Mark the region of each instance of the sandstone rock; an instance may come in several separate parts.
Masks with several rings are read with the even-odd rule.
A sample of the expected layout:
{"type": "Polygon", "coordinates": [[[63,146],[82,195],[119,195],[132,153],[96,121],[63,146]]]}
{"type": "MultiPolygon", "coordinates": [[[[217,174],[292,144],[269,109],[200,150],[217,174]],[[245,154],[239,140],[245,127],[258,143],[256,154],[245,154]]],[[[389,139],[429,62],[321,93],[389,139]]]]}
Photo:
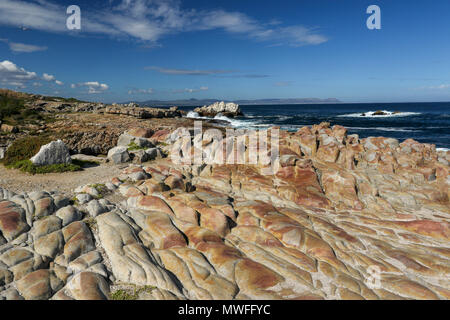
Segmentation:
{"type": "Polygon", "coordinates": [[[0,201],[0,230],[3,236],[6,240],[11,241],[24,232],[28,231],[29,227],[26,221],[25,213],[23,209],[15,204],[11,202],[7,201],[0,201]]]}
{"type": "Polygon", "coordinates": [[[12,133],[16,133],[18,132],[18,128],[15,126],[5,124],[1,124],[0,127],[0,131],[3,132],[12,133]]]}
{"type": "Polygon", "coordinates": [[[21,295],[27,300],[45,300],[50,298],[54,293],[60,289],[63,285],[62,281],[57,278],[54,273],[49,270],[43,269],[31,273],[24,277],[20,280],[16,282],[17,288],[21,295]]]}
{"type": "Polygon", "coordinates": [[[81,193],[76,196],[76,198],[79,204],[84,204],[90,202],[92,200],[92,196],[90,195],[85,193],[81,193]]]}
{"type": "Polygon", "coordinates": [[[130,207],[148,211],[157,211],[165,213],[169,215],[172,215],[173,213],[169,206],[165,203],[162,199],[155,196],[139,196],[137,197],[133,197],[128,199],[127,202],[130,207]]]}
{"type": "Polygon", "coordinates": [[[56,216],[50,216],[39,220],[35,222],[31,231],[32,236],[35,240],[43,236],[45,236],[55,231],[56,231],[60,230],[62,226],[62,222],[61,219],[56,216]]]}
{"type": "Polygon", "coordinates": [[[66,226],[71,223],[82,219],[82,214],[73,206],[67,206],[65,207],[60,209],[54,214],[62,220],[62,226],[66,226]]]}
{"type": "Polygon", "coordinates": [[[15,282],[31,272],[45,267],[48,262],[47,260],[29,249],[23,248],[13,248],[3,253],[0,257],[0,261],[7,265],[9,271],[13,273],[15,282]]]}
{"type": "Polygon", "coordinates": [[[62,231],[64,238],[65,245],[64,246],[63,254],[58,261],[59,264],[64,266],[81,255],[85,253],[95,249],[94,241],[90,230],[83,221],[76,221],[63,228],[62,231]]]}
{"type": "Polygon", "coordinates": [[[138,107],[135,105],[113,105],[106,107],[105,112],[111,114],[119,114],[124,115],[131,116],[142,119],[157,118],[167,118],[180,117],[183,113],[179,110],[175,110],[152,108],[146,108],[138,107]]]}
{"type": "Polygon", "coordinates": [[[152,285],[169,291],[180,297],[181,293],[169,275],[159,266],[155,262],[146,249],[138,242],[134,231],[120,216],[115,213],[111,212],[100,216],[97,218],[99,230],[99,236],[102,244],[111,262],[112,270],[115,278],[126,283],[133,283],[139,285],[152,285]]]}
{"type": "Polygon", "coordinates": [[[139,147],[143,148],[147,148],[154,147],[153,143],[148,139],[146,138],[141,137],[137,137],[133,135],[128,132],[127,132],[119,136],[117,145],[120,146],[128,147],[133,144],[134,144],[139,147]]]}
{"type": "Polygon", "coordinates": [[[150,160],[152,160],[148,153],[144,150],[135,150],[128,152],[130,153],[130,157],[133,159],[133,163],[138,163],[138,164],[146,162],[150,160]]]}
{"type": "Polygon", "coordinates": [[[0,292],[0,300],[4,299],[7,300],[24,300],[24,299],[18,292],[18,291],[13,288],[10,288],[0,292]]]}
{"type": "Polygon", "coordinates": [[[105,278],[97,273],[89,272],[80,272],[71,279],[68,283],[66,287],[67,291],[69,291],[71,296],[78,300],[108,300],[110,294],[110,290],[109,285],[105,278]]]}
{"type": "Polygon", "coordinates": [[[0,286],[4,286],[12,282],[14,277],[13,278],[13,274],[9,271],[7,267],[4,263],[0,263],[0,286]]]}
{"type": "Polygon", "coordinates": [[[127,162],[131,160],[130,156],[126,147],[120,146],[112,149],[108,151],[108,159],[110,159],[113,163],[118,164],[119,164],[127,162]]]}
{"type": "MultiPolygon", "coordinates": [[[[262,174],[263,165],[210,164],[191,167],[172,162],[171,158],[154,160],[143,165],[130,165],[116,178],[112,179],[106,198],[78,206],[84,211],[104,207],[108,211],[82,223],[80,213],[63,201],[59,202],[57,193],[36,192],[16,194],[0,188],[0,275],[0,299],[5,299],[7,288],[13,288],[24,278],[33,286],[27,277],[37,271],[46,270],[61,283],[54,288],[48,287],[48,275],[38,277],[42,292],[29,291],[34,297],[49,296],[53,299],[105,299],[108,295],[108,283],[157,287],[138,296],[142,299],[449,299],[450,291],[447,279],[450,274],[448,241],[450,237],[449,216],[449,154],[436,151],[436,147],[409,139],[401,143],[394,139],[379,137],[361,139],[356,135],[348,135],[344,127],[323,123],[292,132],[279,132],[280,169],[273,175],[262,174]],[[15,222],[13,230],[23,222],[32,227],[9,237],[4,231],[5,222],[15,222]],[[367,285],[373,267],[379,269],[381,282],[379,288],[372,289],[367,285]],[[12,214],[10,220],[1,220],[4,211],[12,214]]],[[[177,144],[173,129],[164,129],[153,134],[151,140],[177,144]]],[[[103,194],[90,185],[75,189],[75,193],[86,192],[89,201],[103,194]]],[[[136,136],[146,139],[152,133],[137,128],[136,136]]],[[[259,151],[259,146],[246,149],[246,155],[259,151]]],[[[10,291],[9,298],[23,297],[17,292],[10,291]]],[[[206,147],[213,141],[207,137],[206,147]]]]}
{"type": "Polygon", "coordinates": [[[103,205],[97,200],[93,200],[89,202],[87,206],[87,209],[90,215],[94,217],[98,216],[98,215],[108,211],[108,208],[103,205]]]}
{"type": "Polygon", "coordinates": [[[204,300],[214,299],[231,300],[237,293],[238,289],[236,285],[217,274],[205,258],[205,257],[195,250],[186,248],[176,248],[169,250],[160,250],[156,251],[166,268],[176,275],[182,282],[185,286],[189,294],[189,298],[204,300]]]}
{"type": "Polygon", "coordinates": [[[47,216],[51,214],[55,211],[56,208],[52,197],[48,196],[50,197],[44,197],[34,201],[34,205],[35,209],[34,216],[38,218],[41,218],[47,216]]]}
{"type": "Polygon", "coordinates": [[[187,245],[183,236],[172,223],[168,215],[164,213],[155,211],[147,211],[132,210],[131,215],[136,222],[142,229],[141,233],[139,235],[145,245],[150,248],[165,249],[176,247],[184,247],[187,245]]]}
{"type": "Polygon", "coordinates": [[[35,251],[39,254],[46,257],[53,258],[60,252],[64,245],[64,241],[63,236],[61,231],[56,231],[42,237],[35,239],[34,244],[35,251]]]}
{"type": "Polygon", "coordinates": [[[149,138],[153,135],[154,131],[152,129],[146,128],[133,128],[129,130],[128,129],[127,133],[132,136],[136,137],[145,138],[149,138]]]}
{"type": "Polygon", "coordinates": [[[73,261],[68,265],[68,269],[74,273],[79,273],[77,272],[85,271],[90,267],[102,261],[102,257],[98,251],[91,251],[87,253],[82,255],[73,261]]]}
{"type": "Polygon", "coordinates": [[[30,159],[35,165],[40,166],[58,164],[70,164],[72,161],[70,155],[69,150],[65,144],[61,140],[57,140],[50,143],[41,147],[40,151],[34,156],[30,159]]]}

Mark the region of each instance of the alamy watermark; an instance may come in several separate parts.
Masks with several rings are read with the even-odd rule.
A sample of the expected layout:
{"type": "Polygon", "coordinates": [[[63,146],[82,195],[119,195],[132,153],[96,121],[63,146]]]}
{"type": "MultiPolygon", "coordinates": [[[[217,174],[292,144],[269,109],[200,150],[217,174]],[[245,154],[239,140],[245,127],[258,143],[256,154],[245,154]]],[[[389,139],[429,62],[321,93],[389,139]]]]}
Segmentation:
{"type": "Polygon", "coordinates": [[[66,21],[66,25],[67,29],[72,30],[80,30],[81,28],[81,10],[79,6],[75,5],[71,5],[67,8],[66,13],[70,15],[67,19],[66,21]]]}
{"type": "MultiPolygon", "coordinates": [[[[67,29],[72,30],[81,30],[81,8],[77,5],[71,5],[67,8],[66,12],[69,16],[66,21],[67,29]]],[[[366,13],[371,15],[367,18],[366,25],[369,30],[381,30],[381,8],[377,5],[371,5],[367,8],[366,13]]]]}
{"type": "Polygon", "coordinates": [[[376,265],[372,265],[367,268],[367,273],[369,274],[365,282],[366,286],[371,289],[381,289],[381,270],[379,266],[376,265]]]}
{"type": "Polygon", "coordinates": [[[202,121],[194,121],[194,129],[193,134],[186,128],[179,128],[173,133],[171,138],[174,142],[171,151],[171,159],[173,163],[185,165],[201,165],[205,164],[216,165],[236,164],[257,165],[261,166],[261,175],[273,175],[280,169],[279,152],[279,128],[274,128],[263,130],[226,129],[225,138],[221,130],[213,128],[203,131],[202,126],[202,121]]]}
{"type": "Polygon", "coordinates": [[[368,18],[366,22],[366,25],[369,30],[375,30],[373,29],[380,30],[381,28],[381,10],[379,6],[377,5],[371,5],[367,8],[366,12],[367,14],[371,14],[368,18]]]}

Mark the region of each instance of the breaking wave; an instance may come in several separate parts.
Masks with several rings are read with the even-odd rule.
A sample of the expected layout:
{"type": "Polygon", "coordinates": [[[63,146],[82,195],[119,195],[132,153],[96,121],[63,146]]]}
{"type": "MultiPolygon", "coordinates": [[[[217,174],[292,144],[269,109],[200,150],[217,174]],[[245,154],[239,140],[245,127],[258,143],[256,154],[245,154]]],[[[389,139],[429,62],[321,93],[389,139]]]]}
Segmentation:
{"type": "Polygon", "coordinates": [[[371,111],[356,113],[340,115],[337,117],[347,117],[368,118],[379,118],[398,117],[403,117],[410,116],[419,115],[422,113],[412,112],[402,112],[392,111],[381,110],[377,111],[371,111]]]}

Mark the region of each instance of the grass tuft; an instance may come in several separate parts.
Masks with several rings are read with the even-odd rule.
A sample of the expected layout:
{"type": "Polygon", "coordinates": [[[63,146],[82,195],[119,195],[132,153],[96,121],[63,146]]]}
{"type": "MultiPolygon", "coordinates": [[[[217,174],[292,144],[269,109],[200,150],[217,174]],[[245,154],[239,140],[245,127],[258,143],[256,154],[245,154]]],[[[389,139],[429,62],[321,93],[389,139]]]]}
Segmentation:
{"type": "Polygon", "coordinates": [[[134,142],[131,142],[128,146],[128,151],[144,150],[148,149],[147,148],[139,146],[134,142]]]}
{"type": "Polygon", "coordinates": [[[37,154],[42,146],[51,142],[50,138],[46,137],[38,136],[31,136],[15,140],[7,150],[2,163],[6,166],[11,166],[15,164],[20,161],[27,160],[37,154]]]}
{"type": "Polygon", "coordinates": [[[73,172],[82,170],[81,166],[74,164],[58,164],[42,166],[37,166],[33,164],[30,160],[21,160],[6,166],[7,168],[14,169],[18,169],[25,172],[32,174],[41,174],[54,173],[73,172]]]}
{"type": "Polygon", "coordinates": [[[140,294],[145,292],[150,293],[157,287],[155,287],[146,285],[141,287],[134,286],[134,289],[132,293],[131,291],[130,293],[131,289],[128,290],[124,289],[119,289],[115,291],[110,294],[110,298],[113,300],[136,300],[139,298],[140,294]]]}

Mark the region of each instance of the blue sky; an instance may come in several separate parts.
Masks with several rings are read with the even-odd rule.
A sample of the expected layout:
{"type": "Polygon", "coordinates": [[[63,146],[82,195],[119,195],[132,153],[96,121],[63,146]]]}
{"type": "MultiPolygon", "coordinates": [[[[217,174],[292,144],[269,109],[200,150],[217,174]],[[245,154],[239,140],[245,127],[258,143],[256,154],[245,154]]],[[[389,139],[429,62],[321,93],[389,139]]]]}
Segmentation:
{"type": "Polygon", "coordinates": [[[65,1],[43,0],[26,1],[0,0],[0,86],[22,91],[108,102],[185,99],[194,98],[239,99],[329,97],[352,102],[450,101],[450,28],[448,24],[450,0],[423,1],[305,0],[280,1],[228,0],[211,1],[201,0],[180,1],[170,0],[65,1]],[[81,10],[81,31],[66,29],[67,6],[77,4],[81,10]],[[366,26],[367,6],[377,4],[381,9],[381,30],[369,30],[366,26]]]}

